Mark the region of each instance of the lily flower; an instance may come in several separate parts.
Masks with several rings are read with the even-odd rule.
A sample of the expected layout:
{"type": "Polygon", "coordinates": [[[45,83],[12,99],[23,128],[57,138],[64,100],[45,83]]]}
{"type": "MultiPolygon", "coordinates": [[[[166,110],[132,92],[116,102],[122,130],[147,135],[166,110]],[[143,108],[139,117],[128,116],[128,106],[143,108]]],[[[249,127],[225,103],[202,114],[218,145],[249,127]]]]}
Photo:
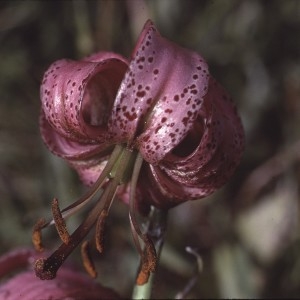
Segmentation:
{"type": "Polygon", "coordinates": [[[56,278],[51,281],[42,281],[36,277],[34,271],[28,267],[36,255],[31,249],[21,249],[14,250],[0,257],[0,275],[4,276],[21,268],[26,268],[12,277],[0,283],[0,298],[8,300],[22,299],[22,300],[45,299],[79,299],[83,300],[116,299],[121,299],[119,295],[112,290],[108,288],[103,287],[99,284],[93,281],[85,274],[83,274],[70,267],[63,266],[58,273],[56,278]]]}
{"type": "MultiPolygon", "coordinates": [[[[36,273],[41,279],[50,279],[55,277],[56,271],[76,246],[80,244],[96,223],[96,245],[98,250],[102,252],[103,227],[113,200],[116,194],[129,205],[129,217],[134,239],[142,257],[142,266],[140,283],[147,281],[147,276],[154,271],[156,264],[156,253],[150,238],[139,228],[136,216],[137,212],[147,215],[151,206],[162,210],[166,210],[186,201],[199,199],[207,196],[221,187],[229,180],[240,161],[244,146],[244,134],[242,124],[235,107],[225,90],[210,74],[205,60],[197,53],[181,47],[161,36],[151,21],[147,21],[140,35],[130,61],[115,53],[100,52],[79,61],[59,60],[52,64],[45,74],[41,87],[41,96],[42,106],[40,124],[43,139],[50,151],[68,161],[75,169],[84,183],[92,187],[85,195],[65,209],[60,211],[57,198],[52,202],[53,220],[48,222],[41,220],[35,226],[33,240],[37,248],[42,249],[40,229],[54,223],[63,243],[49,258],[37,260],[36,273]],[[64,220],[96,197],[93,207],[81,225],[70,236],[64,220]],[[141,241],[146,250],[142,250],[141,241]]],[[[85,265],[92,275],[95,273],[87,254],[88,245],[84,243],[83,249],[85,265]]]]}

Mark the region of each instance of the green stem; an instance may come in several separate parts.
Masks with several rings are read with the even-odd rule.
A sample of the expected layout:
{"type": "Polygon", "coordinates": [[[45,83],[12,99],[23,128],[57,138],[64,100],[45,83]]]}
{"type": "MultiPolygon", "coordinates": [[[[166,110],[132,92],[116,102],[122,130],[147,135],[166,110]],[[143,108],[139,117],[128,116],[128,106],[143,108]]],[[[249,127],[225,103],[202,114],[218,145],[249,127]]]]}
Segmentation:
{"type": "Polygon", "coordinates": [[[150,299],[151,297],[153,283],[154,273],[151,273],[147,283],[143,285],[135,285],[133,290],[132,299],[150,299]]]}
{"type": "MultiPolygon", "coordinates": [[[[155,246],[158,260],[159,259],[164,242],[164,238],[166,230],[167,218],[167,212],[152,207],[148,221],[147,232],[146,234],[151,238],[155,246]]],[[[147,283],[140,285],[135,284],[132,295],[132,299],[150,299],[151,297],[153,282],[155,273],[151,273],[147,283]]]]}

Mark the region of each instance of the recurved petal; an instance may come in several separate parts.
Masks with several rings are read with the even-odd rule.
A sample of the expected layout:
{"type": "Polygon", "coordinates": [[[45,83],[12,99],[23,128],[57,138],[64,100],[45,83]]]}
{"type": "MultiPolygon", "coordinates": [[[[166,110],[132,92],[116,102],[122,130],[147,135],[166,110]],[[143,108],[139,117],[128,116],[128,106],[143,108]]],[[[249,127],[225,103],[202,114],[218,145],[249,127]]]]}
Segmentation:
{"type": "Polygon", "coordinates": [[[144,197],[140,199],[138,198],[140,207],[145,210],[150,205],[154,206],[161,209],[169,209],[182,203],[187,201],[192,200],[198,199],[206,196],[213,192],[214,190],[204,182],[196,185],[190,185],[182,184],[174,180],[169,176],[160,168],[157,166],[149,165],[145,171],[147,175],[140,179],[140,185],[142,192],[143,190],[144,197]]]}
{"type": "Polygon", "coordinates": [[[152,191],[153,194],[152,199],[159,205],[164,208],[176,205],[181,201],[192,200],[198,199],[209,195],[224,185],[231,177],[240,161],[244,148],[245,141],[243,128],[235,107],[231,101],[228,95],[221,86],[211,77],[208,92],[204,99],[204,114],[199,115],[193,127],[183,141],[156,166],[151,166],[149,175],[150,181],[158,187],[152,191]]]}
{"type": "Polygon", "coordinates": [[[113,147],[110,143],[90,144],[73,141],[57,133],[46,120],[43,112],[41,112],[40,119],[40,130],[44,142],[52,153],[67,160],[78,173],[82,182],[86,185],[92,185],[97,179],[101,173],[105,165],[106,159],[111,152],[113,147]]]}
{"type": "Polygon", "coordinates": [[[111,148],[109,143],[89,143],[79,142],[65,137],[61,135],[50,125],[46,119],[43,110],[40,115],[40,130],[42,138],[44,142],[50,151],[54,154],[67,160],[71,162],[74,161],[86,160],[96,155],[99,156],[103,156],[107,154],[111,148]]]}
{"type": "Polygon", "coordinates": [[[53,63],[45,73],[41,87],[41,92],[42,108],[49,123],[58,133],[66,138],[80,142],[89,143],[93,140],[99,142],[104,142],[107,137],[107,121],[111,111],[115,97],[123,77],[127,69],[127,61],[117,54],[103,52],[105,53],[97,53],[80,61],[64,60],[60,60],[53,63]]]}
{"type": "Polygon", "coordinates": [[[156,164],[182,140],[191,128],[202,107],[204,97],[207,91],[209,77],[207,64],[199,54],[180,47],[164,38],[157,31],[152,22],[148,20],[141,34],[133,53],[133,59],[118,92],[109,123],[111,132],[122,140],[131,142],[134,138],[138,138],[135,145],[149,163],[156,164]]]}

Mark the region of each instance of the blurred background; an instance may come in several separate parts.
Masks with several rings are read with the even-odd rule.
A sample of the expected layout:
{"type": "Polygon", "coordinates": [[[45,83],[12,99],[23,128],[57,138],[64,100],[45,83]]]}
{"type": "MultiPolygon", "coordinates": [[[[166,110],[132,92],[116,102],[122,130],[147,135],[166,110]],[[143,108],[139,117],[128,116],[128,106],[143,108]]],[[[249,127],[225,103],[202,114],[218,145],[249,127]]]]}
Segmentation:
{"type": "MultiPolygon", "coordinates": [[[[206,199],[184,204],[170,211],[167,234],[160,264],[155,277],[153,298],[209,298],[300,297],[300,250],[299,213],[300,149],[300,0],[275,1],[237,0],[224,1],[200,0],[172,0],[76,1],[0,1],[0,254],[19,246],[30,246],[32,226],[39,217],[50,216],[50,204],[53,197],[59,198],[62,207],[78,198],[85,189],[69,166],[51,154],[42,143],[39,132],[39,86],[44,72],[53,61],[62,58],[78,59],[96,51],[113,51],[129,57],[145,21],[150,18],[155,22],[161,34],[181,45],[199,52],[208,62],[211,72],[231,94],[242,118],[247,138],[246,152],[236,174],[225,187],[206,199]],[[203,267],[199,275],[195,278],[196,258],[185,250],[188,245],[201,256],[203,267]],[[187,286],[195,279],[196,283],[190,290],[187,286]]],[[[132,241],[128,217],[128,208],[120,202],[115,201],[108,220],[104,254],[96,259],[100,282],[115,289],[123,296],[130,297],[138,264],[138,254],[132,241]]],[[[47,248],[52,249],[59,243],[55,230],[45,230],[47,248]]],[[[78,215],[67,224],[72,228],[82,216],[78,215]]],[[[80,262],[78,252],[68,259],[80,262]]]]}

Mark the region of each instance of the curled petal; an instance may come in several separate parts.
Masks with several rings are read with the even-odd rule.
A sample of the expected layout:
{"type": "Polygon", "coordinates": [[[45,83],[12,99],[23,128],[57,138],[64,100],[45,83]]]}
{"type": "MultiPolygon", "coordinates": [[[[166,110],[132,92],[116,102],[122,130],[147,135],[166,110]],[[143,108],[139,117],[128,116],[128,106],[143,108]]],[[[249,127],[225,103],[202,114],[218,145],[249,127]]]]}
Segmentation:
{"type": "Polygon", "coordinates": [[[71,162],[74,161],[86,160],[91,157],[93,157],[97,154],[100,156],[102,156],[109,152],[110,147],[106,144],[88,143],[84,143],[78,142],[74,140],[69,139],[61,135],[49,124],[45,118],[44,112],[42,110],[40,117],[40,129],[42,137],[44,142],[52,153],[67,160],[71,162]]]}
{"type": "Polygon", "coordinates": [[[40,119],[40,129],[42,137],[49,150],[56,155],[65,159],[76,169],[79,175],[82,182],[86,185],[92,185],[97,179],[101,173],[105,165],[106,160],[112,149],[110,145],[102,143],[98,144],[87,144],[74,141],[67,138],[57,133],[50,125],[45,118],[44,114],[45,113],[41,112],[40,119]]]}
{"type": "Polygon", "coordinates": [[[129,145],[137,137],[135,145],[143,156],[145,160],[152,164],[156,164],[166,156],[175,146],[181,142],[193,125],[202,107],[204,97],[207,92],[209,76],[206,63],[199,54],[180,47],[160,36],[152,22],[148,20],[141,34],[133,55],[133,59],[118,92],[109,123],[110,131],[121,140],[128,141],[129,145]]]}
{"type": "Polygon", "coordinates": [[[97,141],[99,144],[105,142],[108,138],[106,134],[107,126],[107,121],[118,89],[127,68],[127,61],[118,55],[111,53],[98,53],[81,61],[59,60],[52,64],[45,74],[43,80],[41,87],[41,92],[42,108],[45,114],[46,119],[55,130],[59,134],[68,139],[75,140],[84,143],[90,143],[97,141]]]}
{"type": "Polygon", "coordinates": [[[41,132],[44,142],[53,153],[67,160],[78,172],[82,180],[86,184],[93,184],[102,170],[102,163],[106,158],[112,149],[113,139],[107,135],[107,120],[109,115],[118,89],[123,76],[127,67],[127,62],[119,55],[107,52],[100,52],[85,58],[81,61],[76,61],[60,60],[51,65],[45,74],[41,88],[42,110],[40,118],[40,124],[41,132]]]}
{"type": "Polygon", "coordinates": [[[150,166],[148,170],[150,189],[151,196],[149,197],[156,206],[163,208],[169,208],[189,199],[193,200],[208,196],[226,183],[232,175],[240,161],[244,148],[244,133],[240,118],[236,113],[236,109],[226,92],[215,80],[211,78],[208,92],[204,99],[204,115],[200,115],[195,122],[194,126],[190,131],[185,139],[156,166],[150,166]]]}
{"type": "MultiPolygon", "coordinates": [[[[209,87],[209,91],[204,99],[205,109],[205,115],[199,116],[197,122],[203,121],[203,129],[198,134],[199,143],[189,155],[184,156],[179,152],[178,154],[170,153],[162,163],[163,169],[172,177],[178,180],[181,176],[183,183],[200,182],[213,173],[217,173],[221,176],[220,181],[226,182],[233,172],[235,168],[239,163],[245,144],[243,127],[234,105],[225,90],[211,77],[209,87]],[[202,178],[193,178],[193,174],[197,174],[202,176],[202,178]],[[189,178],[187,182],[185,182],[185,175],[189,178]]],[[[193,127],[192,132],[197,139],[197,133],[193,127]]],[[[183,141],[182,147],[185,146],[183,141]]]]}

